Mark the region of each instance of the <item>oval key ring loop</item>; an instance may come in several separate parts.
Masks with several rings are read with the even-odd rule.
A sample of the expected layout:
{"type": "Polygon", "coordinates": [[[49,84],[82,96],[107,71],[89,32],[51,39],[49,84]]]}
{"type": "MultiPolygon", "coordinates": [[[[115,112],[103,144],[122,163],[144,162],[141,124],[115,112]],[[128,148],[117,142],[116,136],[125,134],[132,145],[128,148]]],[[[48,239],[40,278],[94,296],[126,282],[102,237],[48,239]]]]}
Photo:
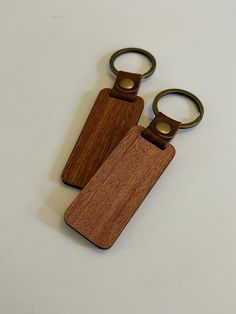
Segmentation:
{"type": "Polygon", "coordinates": [[[159,112],[158,105],[158,101],[164,96],[170,94],[179,94],[183,96],[185,96],[192,100],[196,106],[200,114],[197,118],[190,122],[186,123],[181,123],[180,128],[181,129],[185,129],[190,128],[195,126],[200,122],[203,117],[204,113],[204,109],[203,105],[199,99],[198,97],[197,97],[193,94],[185,90],[179,89],[168,89],[159,93],[155,98],[153,102],[153,111],[156,116],[159,112]]]}
{"type": "Polygon", "coordinates": [[[111,70],[115,75],[118,75],[118,71],[119,72],[114,65],[116,59],[121,55],[127,53],[138,53],[143,55],[147,57],[151,63],[151,66],[149,70],[143,74],[142,73],[142,78],[146,78],[150,76],[155,71],[156,65],[156,61],[153,55],[147,51],[139,48],[125,48],[117,51],[112,55],[109,62],[111,70]]]}

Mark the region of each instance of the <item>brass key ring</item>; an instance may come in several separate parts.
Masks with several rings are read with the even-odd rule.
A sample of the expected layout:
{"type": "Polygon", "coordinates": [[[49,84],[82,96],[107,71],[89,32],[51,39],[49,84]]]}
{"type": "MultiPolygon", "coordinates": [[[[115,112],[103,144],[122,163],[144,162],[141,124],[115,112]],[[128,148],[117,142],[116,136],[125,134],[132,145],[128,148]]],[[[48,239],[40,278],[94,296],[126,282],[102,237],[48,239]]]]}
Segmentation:
{"type": "Polygon", "coordinates": [[[185,129],[190,128],[195,126],[202,120],[204,113],[204,108],[202,103],[199,99],[198,97],[188,91],[180,89],[168,89],[159,93],[155,98],[153,102],[153,111],[156,116],[159,112],[158,105],[158,101],[164,96],[170,94],[177,94],[188,97],[190,99],[191,99],[196,106],[199,112],[199,116],[197,118],[190,122],[186,123],[181,123],[180,128],[181,129],[185,129]]]}
{"type": "Polygon", "coordinates": [[[155,71],[156,65],[156,61],[153,55],[147,51],[139,48],[125,48],[117,51],[112,55],[109,62],[111,70],[115,75],[118,75],[118,71],[119,72],[114,65],[116,59],[121,55],[127,53],[138,53],[143,55],[148,58],[151,63],[151,66],[149,70],[143,74],[142,73],[142,78],[146,78],[150,76],[155,71]]]}

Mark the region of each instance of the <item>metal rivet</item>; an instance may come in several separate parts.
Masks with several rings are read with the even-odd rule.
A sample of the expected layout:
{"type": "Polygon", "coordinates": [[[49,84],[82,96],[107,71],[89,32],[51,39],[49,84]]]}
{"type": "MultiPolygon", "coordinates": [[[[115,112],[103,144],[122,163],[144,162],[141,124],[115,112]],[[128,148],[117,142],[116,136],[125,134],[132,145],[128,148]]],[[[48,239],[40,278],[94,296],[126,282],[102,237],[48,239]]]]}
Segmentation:
{"type": "Polygon", "coordinates": [[[126,78],[122,79],[119,83],[119,86],[124,89],[132,89],[134,86],[134,81],[131,79],[126,78]]]}
{"type": "Polygon", "coordinates": [[[156,123],[155,127],[157,131],[163,134],[169,134],[171,131],[171,127],[168,123],[164,122],[160,122],[156,123]]]}

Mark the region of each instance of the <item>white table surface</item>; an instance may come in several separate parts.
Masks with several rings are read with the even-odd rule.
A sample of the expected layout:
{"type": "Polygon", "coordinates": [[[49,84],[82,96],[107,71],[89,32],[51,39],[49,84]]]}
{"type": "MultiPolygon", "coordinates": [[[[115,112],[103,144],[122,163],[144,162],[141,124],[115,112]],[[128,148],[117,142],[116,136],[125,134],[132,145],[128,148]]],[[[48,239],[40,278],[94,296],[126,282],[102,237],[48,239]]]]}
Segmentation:
{"type": "MultiPolygon", "coordinates": [[[[0,164],[1,186],[0,236],[0,314],[73,314],[144,314],[236,314],[236,203],[235,199],[236,151],[235,143],[236,123],[236,102],[235,97],[236,79],[236,1],[196,0],[96,1],[61,0],[22,1],[0,0],[0,139],[1,147],[0,164]],[[177,152],[175,159],[152,190],[112,249],[103,252],[94,247],[64,224],[62,214],[79,192],[75,189],[67,187],[60,181],[60,174],[88,115],[99,90],[105,87],[112,87],[115,78],[109,73],[108,63],[111,53],[118,49],[131,46],[140,47],[152,52],[157,58],[158,66],[154,75],[142,83],[139,94],[145,99],[145,108],[140,123],[147,126],[152,118],[151,104],[156,93],[166,88],[176,87],[188,89],[201,98],[205,106],[205,117],[200,125],[185,132],[179,132],[173,142],[177,152]]],[[[189,102],[175,97],[169,97],[162,101],[163,107],[171,114],[186,119],[194,116],[194,109],[188,109],[189,102]]],[[[121,58],[117,64],[128,70],[139,71],[147,65],[135,55],[121,58]]]]}

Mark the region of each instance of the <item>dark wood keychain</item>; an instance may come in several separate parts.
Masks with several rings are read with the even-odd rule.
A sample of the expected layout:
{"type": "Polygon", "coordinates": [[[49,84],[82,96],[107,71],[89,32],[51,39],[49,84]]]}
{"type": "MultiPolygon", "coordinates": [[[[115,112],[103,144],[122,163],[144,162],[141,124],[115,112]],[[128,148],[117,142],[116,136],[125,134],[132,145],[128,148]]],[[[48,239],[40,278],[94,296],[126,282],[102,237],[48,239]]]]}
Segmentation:
{"type": "Polygon", "coordinates": [[[156,65],[155,58],[148,52],[142,49],[136,48],[126,48],[120,50],[113,54],[110,60],[110,66],[112,71],[117,77],[113,89],[107,88],[101,90],[99,94],[71,154],[63,171],[62,175],[62,179],[65,184],[79,188],[83,188],[90,179],[121,140],[130,128],[137,124],[143,109],[143,99],[137,95],[141,80],[150,76],[155,71],[156,65]],[[143,74],[137,74],[117,70],[114,65],[116,58],[125,53],[131,52],[139,53],[145,56],[150,60],[151,66],[149,70],[143,74]]]}
{"type": "Polygon", "coordinates": [[[153,104],[153,110],[156,116],[151,123],[146,129],[140,126],[134,126],[113,151],[83,190],[72,203],[66,211],[64,217],[67,224],[98,247],[102,249],[110,248],[114,243],[139,206],[175,155],[175,148],[169,142],[175,135],[178,129],[192,127],[198,124],[201,120],[204,113],[204,109],[200,100],[194,95],[187,91],[179,89],[168,89],[157,95],[153,104]],[[168,117],[159,111],[157,104],[159,99],[165,95],[174,93],[183,95],[189,97],[196,105],[200,114],[194,121],[187,123],[182,123],[168,117]]]}

